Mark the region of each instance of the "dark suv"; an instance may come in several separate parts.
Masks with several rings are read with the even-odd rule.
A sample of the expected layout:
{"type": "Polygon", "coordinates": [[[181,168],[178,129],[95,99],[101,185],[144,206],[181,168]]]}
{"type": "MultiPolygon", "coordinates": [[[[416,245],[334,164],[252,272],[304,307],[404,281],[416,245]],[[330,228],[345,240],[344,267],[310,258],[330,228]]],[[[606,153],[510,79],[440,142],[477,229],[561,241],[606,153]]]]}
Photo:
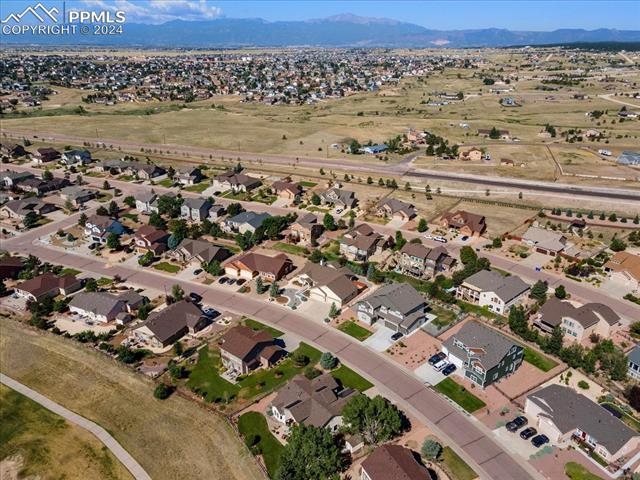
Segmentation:
{"type": "Polygon", "coordinates": [[[507,423],[506,426],[507,430],[511,432],[515,432],[522,427],[525,426],[528,422],[527,418],[523,416],[518,416],[520,417],[516,417],[513,421],[507,423]]]}
{"type": "Polygon", "coordinates": [[[442,352],[440,352],[430,357],[428,361],[428,364],[433,365],[446,358],[446,354],[442,352]]]}
{"type": "Polygon", "coordinates": [[[532,444],[537,448],[538,448],[547,443],[549,443],[549,439],[546,435],[542,434],[535,436],[531,441],[532,444]]]}
{"type": "Polygon", "coordinates": [[[537,430],[536,429],[532,427],[527,427],[529,428],[526,428],[520,432],[520,437],[525,440],[527,440],[537,434],[537,430]]]}

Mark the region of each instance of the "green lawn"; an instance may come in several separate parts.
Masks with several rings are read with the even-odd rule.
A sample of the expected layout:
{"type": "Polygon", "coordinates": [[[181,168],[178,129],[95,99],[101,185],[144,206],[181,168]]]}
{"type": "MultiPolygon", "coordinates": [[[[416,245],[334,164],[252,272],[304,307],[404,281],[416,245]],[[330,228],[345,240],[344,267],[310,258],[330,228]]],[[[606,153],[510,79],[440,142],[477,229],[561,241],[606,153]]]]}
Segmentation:
{"type": "Polygon", "coordinates": [[[332,210],[329,208],[324,208],[311,205],[307,207],[308,212],[325,213],[329,212],[332,210]]]}
{"type": "Polygon", "coordinates": [[[478,477],[475,471],[467,464],[449,447],[444,447],[442,453],[441,461],[448,473],[450,473],[451,477],[456,480],[472,480],[478,477]]]}
{"type": "Polygon", "coordinates": [[[76,269],[71,268],[67,267],[67,268],[62,269],[59,274],[59,276],[69,275],[73,275],[76,276],[83,272],[76,269]]]}
{"type": "Polygon", "coordinates": [[[432,304],[430,306],[432,314],[436,315],[437,317],[433,322],[438,328],[442,328],[454,322],[457,318],[456,314],[452,311],[444,308],[438,305],[432,304]]]}
{"type": "Polygon", "coordinates": [[[339,330],[361,341],[365,340],[367,338],[372,335],[372,332],[360,326],[353,321],[349,319],[348,321],[341,323],[338,327],[339,330]]]}
{"type": "Polygon", "coordinates": [[[309,181],[302,181],[298,182],[298,184],[303,187],[310,188],[317,186],[317,183],[309,181]]]}
{"type": "Polygon", "coordinates": [[[303,247],[282,242],[278,242],[273,245],[272,249],[276,250],[295,255],[305,256],[309,254],[308,248],[303,247]]]}
{"type": "Polygon", "coordinates": [[[165,271],[169,273],[176,273],[180,271],[180,267],[176,265],[166,262],[161,262],[152,266],[154,267],[152,268],[159,270],[165,271]]]}
{"type": "Polygon", "coordinates": [[[277,196],[273,195],[267,195],[263,197],[259,195],[254,195],[250,200],[254,202],[264,203],[265,204],[270,205],[276,201],[277,200],[277,196]]]}
{"type": "Polygon", "coordinates": [[[270,477],[274,478],[276,472],[280,464],[281,457],[284,447],[273,435],[268,428],[266,420],[263,415],[257,412],[247,412],[240,416],[238,422],[238,428],[242,436],[254,454],[261,454],[270,477]]]}
{"type": "Polygon", "coordinates": [[[138,222],[139,218],[137,214],[130,213],[126,213],[121,216],[123,217],[131,220],[134,222],[138,222]]]}
{"type": "Polygon", "coordinates": [[[207,345],[199,351],[198,361],[191,371],[187,385],[191,390],[201,395],[209,402],[219,402],[232,399],[238,395],[239,389],[236,385],[232,384],[220,377],[219,372],[221,365],[220,355],[218,349],[210,350],[207,345]]]}
{"type": "Polygon", "coordinates": [[[595,475],[590,472],[582,465],[578,463],[574,462],[570,462],[565,465],[565,474],[572,480],[603,480],[602,477],[595,475]]]}
{"type": "Polygon", "coordinates": [[[183,190],[196,193],[201,193],[205,190],[211,185],[205,182],[201,182],[196,184],[188,186],[183,188],[183,190]]]}
{"type": "Polygon", "coordinates": [[[350,388],[363,392],[374,385],[354,371],[342,364],[339,368],[331,372],[332,376],[340,381],[343,387],[350,388]]]}
{"type": "Polygon", "coordinates": [[[98,286],[105,286],[110,285],[113,283],[113,279],[106,277],[102,277],[98,279],[97,278],[96,282],[98,286]]]}
{"type": "Polygon", "coordinates": [[[543,355],[534,350],[529,347],[525,347],[524,354],[524,360],[529,363],[533,365],[542,371],[547,372],[556,367],[558,363],[550,358],[543,355]]]}
{"type": "Polygon", "coordinates": [[[117,176],[117,180],[129,182],[133,181],[135,178],[134,176],[130,175],[122,175],[118,177],[117,176]]]}
{"type": "Polygon", "coordinates": [[[487,405],[483,401],[475,396],[463,387],[450,378],[446,378],[435,386],[435,390],[443,394],[448,397],[468,412],[471,413],[487,405]]]}
{"type": "Polygon", "coordinates": [[[158,183],[158,184],[164,187],[169,188],[173,186],[174,182],[172,179],[167,178],[159,182],[158,183]]]}
{"type": "Polygon", "coordinates": [[[273,337],[277,338],[282,336],[285,334],[281,331],[277,330],[278,329],[263,324],[255,320],[248,318],[244,319],[245,325],[252,328],[254,330],[265,330],[269,332],[273,337]]]}

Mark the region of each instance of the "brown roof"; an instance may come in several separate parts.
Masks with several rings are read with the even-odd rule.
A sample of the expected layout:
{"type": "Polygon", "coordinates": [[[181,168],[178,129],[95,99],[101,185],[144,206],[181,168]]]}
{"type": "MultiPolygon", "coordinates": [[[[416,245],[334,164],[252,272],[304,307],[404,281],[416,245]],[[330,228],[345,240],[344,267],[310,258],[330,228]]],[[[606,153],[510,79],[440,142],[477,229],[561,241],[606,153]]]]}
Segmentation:
{"type": "Polygon", "coordinates": [[[632,254],[628,252],[623,251],[615,254],[604,266],[605,269],[609,269],[614,272],[622,272],[626,273],[637,281],[640,281],[640,256],[632,254]]]}
{"type": "Polygon", "coordinates": [[[419,243],[409,243],[411,242],[405,244],[401,250],[401,254],[404,254],[425,260],[429,259],[430,260],[437,261],[442,256],[449,256],[447,251],[443,246],[438,246],[433,248],[425,246],[419,243]]]}
{"type": "Polygon", "coordinates": [[[359,291],[353,282],[354,275],[352,271],[344,267],[336,267],[317,264],[308,261],[299,275],[306,274],[313,282],[313,287],[320,287],[325,286],[337,295],[343,301],[352,297],[359,291]]]}
{"type": "Polygon", "coordinates": [[[272,188],[277,194],[284,191],[288,191],[296,195],[302,193],[302,187],[298,183],[292,182],[281,181],[277,181],[272,184],[272,188]]]}
{"type": "Polygon", "coordinates": [[[73,275],[69,274],[59,277],[51,272],[47,272],[34,278],[21,283],[16,287],[21,290],[28,292],[37,298],[50,292],[55,289],[65,289],[78,283],[80,281],[73,275]]]}
{"type": "Polygon", "coordinates": [[[462,210],[459,210],[453,213],[449,211],[441,216],[442,220],[446,221],[450,227],[460,228],[466,225],[473,232],[483,233],[486,227],[485,217],[481,215],[475,214],[462,210]]]}
{"type": "Polygon", "coordinates": [[[431,477],[428,470],[417,459],[413,451],[399,445],[384,444],[378,447],[366,458],[362,464],[362,468],[367,474],[371,480],[429,480],[431,477]]]}
{"type": "Polygon", "coordinates": [[[272,257],[256,253],[250,252],[236,259],[228,264],[240,269],[247,269],[253,272],[268,273],[276,276],[280,274],[285,266],[292,263],[290,259],[285,255],[281,253],[272,257]]]}
{"type": "Polygon", "coordinates": [[[137,229],[135,233],[135,237],[146,240],[151,244],[153,244],[163,239],[169,235],[166,231],[157,228],[151,225],[143,225],[137,229]]]}
{"type": "Polygon", "coordinates": [[[199,308],[192,303],[183,300],[175,303],[158,312],[151,313],[143,325],[151,330],[158,340],[163,343],[170,339],[181,331],[185,331],[189,328],[195,328],[202,318],[202,314],[199,308]]]}
{"type": "Polygon", "coordinates": [[[236,326],[228,331],[222,338],[222,345],[219,347],[236,357],[246,361],[252,352],[256,355],[255,349],[261,344],[265,344],[265,346],[272,345],[274,341],[273,335],[264,330],[253,330],[252,328],[244,326],[236,326]]]}

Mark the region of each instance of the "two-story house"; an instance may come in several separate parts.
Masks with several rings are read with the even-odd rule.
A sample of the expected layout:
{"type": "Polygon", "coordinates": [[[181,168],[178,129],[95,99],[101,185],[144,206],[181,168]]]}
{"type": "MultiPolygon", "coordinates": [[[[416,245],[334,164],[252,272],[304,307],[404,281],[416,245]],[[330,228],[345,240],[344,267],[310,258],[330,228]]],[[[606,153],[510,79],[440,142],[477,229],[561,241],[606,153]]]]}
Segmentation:
{"type": "Polygon", "coordinates": [[[136,230],[134,234],[133,240],[136,250],[141,253],[151,252],[156,256],[161,254],[167,250],[167,243],[170,236],[168,232],[157,228],[151,225],[143,225],[136,230]]]}
{"type": "Polygon", "coordinates": [[[448,361],[455,365],[463,376],[479,386],[484,388],[514,373],[522,363],[524,355],[524,348],[512,340],[498,332],[478,322],[468,321],[461,329],[442,344],[442,350],[447,356],[448,361]]]}
{"type": "Polygon", "coordinates": [[[386,198],[379,203],[377,207],[377,215],[382,217],[391,218],[406,222],[416,217],[417,213],[415,206],[409,203],[399,200],[391,198],[386,198]]]}
{"type": "Polygon", "coordinates": [[[530,286],[517,276],[513,275],[505,276],[497,272],[486,270],[482,270],[467,278],[456,290],[456,297],[462,300],[482,307],[486,307],[493,312],[502,315],[507,315],[510,310],[513,306],[522,302],[525,298],[530,286]]]}
{"type": "Polygon", "coordinates": [[[44,148],[39,148],[32,154],[32,158],[35,164],[42,164],[52,162],[60,159],[60,152],[53,148],[49,147],[42,147],[44,148]]]}
{"type": "Polygon", "coordinates": [[[229,373],[237,375],[246,374],[258,368],[269,368],[286,355],[286,351],[276,344],[274,337],[265,330],[257,330],[244,326],[235,326],[222,336],[220,344],[221,361],[229,373]]]}
{"type": "Polygon", "coordinates": [[[319,194],[319,196],[323,205],[333,205],[333,206],[345,209],[352,209],[357,205],[358,201],[354,192],[340,189],[338,188],[331,188],[319,194]]]}
{"type": "Polygon", "coordinates": [[[214,177],[213,186],[214,190],[221,191],[225,191],[230,190],[235,193],[243,192],[247,192],[259,187],[263,184],[260,180],[241,173],[236,173],[232,171],[229,171],[214,177]]]}
{"type": "Polygon", "coordinates": [[[246,211],[227,219],[222,222],[222,230],[229,233],[233,232],[244,233],[248,231],[253,233],[256,229],[260,227],[265,220],[272,216],[267,213],[258,213],[250,211],[246,211]]]}
{"type": "Polygon", "coordinates": [[[486,221],[484,216],[475,214],[463,210],[459,210],[455,212],[447,212],[441,216],[439,223],[446,228],[458,231],[462,235],[477,237],[481,236],[486,229],[486,221]]]}
{"type": "Polygon", "coordinates": [[[196,167],[192,168],[183,169],[179,170],[174,177],[176,181],[182,185],[193,185],[197,183],[201,182],[204,177],[200,169],[196,167]]]}
{"type": "Polygon", "coordinates": [[[430,480],[434,478],[427,468],[423,465],[418,454],[409,449],[397,444],[384,444],[375,448],[362,463],[360,467],[360,475],[359,480],[430,480]]]}
{"type": "Polygon", "coordinates": [[[181,217],[184,219],[195,222],[200,222],[208,218],[211,203],[207,199],[200,197],[188,197],[190,198],[185,198],[181,206],[181,217]]]}
{"type": "Polygon", "coordinates": [[[422,279],[427,279],[441,272],[450,272],[456,263],[456,259],[450,256],[445,248],[441,246],[431,248],[418,243],[406,243],[400,251],[396,270],[400,273],[422,279]]]}
{"type": "Polygon", "coordinates": [[[67,150],[62,153],[61,158],[61,163],[68,165],[75,165],[79,164],[84,165],[91,163],[92,159],[91,151],[86,150],[67,150]]]}
{"type": "Polygon", "coordinates": [[[212,261],[222,262],[233,255],[228,249],[203,240],[199,240],[184,238],[172,253],[172,256],[177,260],[184,263],[195,263],[199,265],[203,263],[209,263],[212,261]]]}
{"type": "Polygon", "coordinates": [[[309,298],[331,305],[333,303],[336,307],[341,308],[352,300],[359,294],[360,290],[358,286],[356,275],[350,270],[337,264],[316,264],[308,261],[301,271],[296,275],[295,280],[308,288],[309,298]]]}
{"type": "Polygon", "coordinates": [[[422,296],[409,283],[391,283],[383,286],[363,299],[357,302],[355,309],[357,313],[358,320],[369,325],[379,322],[394,331],[407,335],[423,325],[428,319],[428,305],[422,296]]]}
{"type": "Polygon", "coordinates": [[[144,191],[135,196],[136,206],[136,210],[140,213],[145,214],[149,214],[154,213],[153,207],[158,197],[152,189],[151,191],[144,191]]]}
{"type": "Polygon", "coordinates": [[[114,233],[121,236],[125,231],[125,227],[117,220],[106,216],[97,215],[93,215],[87,219],[84,228],[84,234],[94,242],[102,244],[106,244],[108,235],[114,233]]]}
{"type": "Polygon", "coordinates": [[[314,213],[307,213],[292,223],[289,229],[289,239],[294,242],[306,245],[313,245],[321,236],[324,229],[323,225],[318,222],[318,219],[314,213]]]}
{"type": "Polygon", "coordinates": [[[381,253],[393,243],[390,237],[386,237],[374,231],[372,227],[367,224],[360,224],[344,234],[340,241],[340,253],[350,260],[359,261],[367,261],[373,255],[381,253]]]}

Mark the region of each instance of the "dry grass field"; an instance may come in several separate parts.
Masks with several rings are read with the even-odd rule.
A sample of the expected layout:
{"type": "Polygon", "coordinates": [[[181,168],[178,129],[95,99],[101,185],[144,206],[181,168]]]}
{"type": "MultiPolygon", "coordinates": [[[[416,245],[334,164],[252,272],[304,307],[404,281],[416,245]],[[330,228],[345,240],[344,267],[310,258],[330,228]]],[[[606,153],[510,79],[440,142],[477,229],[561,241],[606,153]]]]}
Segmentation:
{"type": "Polygon", "coordinates": [[[511,231],[522,224],[528,219],[536,216],[536,212],[532,210],[500,206],[498,207],[488,204],[482,204],[463,201],[455,208],[469,211],[486,217],[487,231],[486,236],[491,238],[511,231]]]}
{"type": "Polygon", "coordinates": [[[106,447],[90,433],[83,429],[67,422],[62,418],[22,395],[2,385],[0,391],[0,452],[2,479],[11,480],[33,476],[44,480],[64,478],[88,478],[116,480],[124,480],[133,478],[106,447]]]}
{"type": "Polygon", "coordinates": [[[246,451],[225,420],[175,395],[164,401],[154,400],[152,383],[121,367],[97,352],[92,352],[69,340],[28,330],[12,320],[0,317],[0,367],[1,371],[70,409],[98,423],[110,432],[141,464],[153,478],[164,479],[188,478],[193,479],[222,479],[239,480],[264,478],[251,455],[246,451]]]}

